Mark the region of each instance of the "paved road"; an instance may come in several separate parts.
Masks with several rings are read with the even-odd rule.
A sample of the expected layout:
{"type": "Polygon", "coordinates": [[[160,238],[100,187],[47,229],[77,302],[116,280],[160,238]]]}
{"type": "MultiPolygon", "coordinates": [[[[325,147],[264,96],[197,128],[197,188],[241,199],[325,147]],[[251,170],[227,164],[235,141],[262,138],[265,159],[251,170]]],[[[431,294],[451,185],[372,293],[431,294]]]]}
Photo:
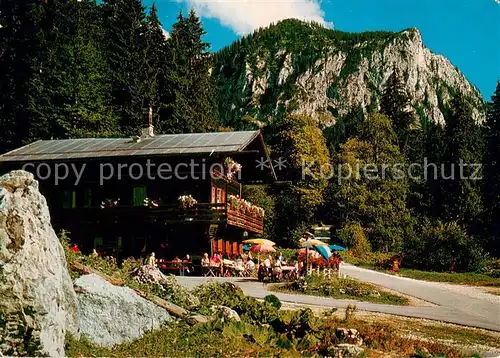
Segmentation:
{"type": "MultiPolygon", "coordinates": [[[[448,290],[445,285],[395,276],[361,268],[344,263],[340,271],[348,276],[364,281],[373,283],[432,303],[437,306],[419,307],[412,307],[388,305],[354,301],[358,309],[368,311],[399,315],[403,316],[428,319],[487,329],[496,331],[500,331],[500,296],[497,302],[493,302],[454,291],[448,290]]],[[[344,308],[353,303],[352,300],[333,299],[321,297],[280,293],[273,293],[284,302],[331,307],[344,308]]],[[[269,294],[266,285],[254,280],[237,278],[217,278],[214,280],[230,281],[240,286],[246,295],[262,298],[269,294]]],[[[207,282],[209,279],[201,277],[178,277],[180,283],[186,287],[191,288],[207,282]]]]}

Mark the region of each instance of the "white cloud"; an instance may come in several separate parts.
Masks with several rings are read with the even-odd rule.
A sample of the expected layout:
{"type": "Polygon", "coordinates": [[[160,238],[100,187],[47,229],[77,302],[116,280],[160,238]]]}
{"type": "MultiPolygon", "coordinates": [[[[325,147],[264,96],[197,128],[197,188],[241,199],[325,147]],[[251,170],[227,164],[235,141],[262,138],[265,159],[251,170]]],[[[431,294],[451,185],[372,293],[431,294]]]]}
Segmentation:
{"type": "Polygon", "coordinates": [[[321,9],[319,0],[184,0],[195,9],[199,16],[218,19],[224,25],[230,28],[238,34],[247,34],[260,27],[266,26],[277,21],[289,18],[295,18],[303,20],[310,20],[315,21],[329,27],[333,25],[324,21],[324,13],[321,9]]]}
{"type": "Polygon", "coordinates": [[[162,29],[163,34],[166,40],[167,39],[171,36],[170,35],[168,31],[167,31],[163,28],[162,29]]]}

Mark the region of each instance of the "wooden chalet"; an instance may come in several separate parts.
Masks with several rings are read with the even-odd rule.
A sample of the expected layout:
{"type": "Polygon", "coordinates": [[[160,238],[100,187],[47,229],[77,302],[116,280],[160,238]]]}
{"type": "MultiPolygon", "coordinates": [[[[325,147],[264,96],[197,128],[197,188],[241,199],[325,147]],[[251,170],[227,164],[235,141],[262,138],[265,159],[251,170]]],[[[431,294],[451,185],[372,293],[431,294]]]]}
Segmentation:
{"type": "Polygon", "coordinates": [[[264,219],[262,210],[242,200],[242,183],[269,183],[276,178],[270,163],[261,132],[255,131],[161,135],[155,136],[150,128],[143,136],[132,138],[103,138],[38,141],[0,156],[0,173],[21,168],[33,173],[40,183],[40,190],[46,197],[51,213],[53,225],[57,230],[69,230],[71,239],[86,253],[96,250],[115,254],[121,258],[155,252],[157,257],[171,258],[187,254],[195,255],[213,252],[237,254],[242,251],[242,238],[262,235],[264,219]],[[241,171],[232,175],[228,169],[230,160],[241,165],[241,171]]]}

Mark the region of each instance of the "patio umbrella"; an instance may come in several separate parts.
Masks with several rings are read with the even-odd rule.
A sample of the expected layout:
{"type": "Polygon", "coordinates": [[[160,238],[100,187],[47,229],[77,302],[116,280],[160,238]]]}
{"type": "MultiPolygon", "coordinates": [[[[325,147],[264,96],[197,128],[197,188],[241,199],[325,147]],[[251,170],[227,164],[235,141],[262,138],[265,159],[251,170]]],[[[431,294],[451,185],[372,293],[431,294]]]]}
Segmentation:
{"type": "Polygon", "coordinates": [[[251,252],[258,253],[269,253],[274,252],[276,251],[273,246],[269,245],[261,244],[260,244],[253,246],[250,250],[251,252]]]}
{"type": "MultiPolygon", "coordinates": [[[[300,241],[302,247],[306,248],[306,252],[310,251],[308,250],[319,246],[328,246],[325,242],[315,239],[309,239],[307,240],[300,240],[299,243],[300,241]]],[[[309,255],[307,252],[306,257],[306,267],[310,266],[309,265],[309,255]]]]}
{"type": "Polygon", "coordinates": [[[331,245],[328,247],[332,250],[330,251],[347,251],[347,249],[341,246],[337,245],[331,245]]]}
{"type": "Polygon", "coordinates": [[[258,253],[258,263],[260,266],[260,253],[269,253],[274,252],[276,251],[272,245],[258,244],[256,245],[254,245],[250,250],[251,252],[258,253]]]}
{"type": "Polygon", "coordinates": [[[269,240],[265,239],[249,239],[243,241],[244,244],[261,245],[265,245],[272,246],[276,245],[275,243],[269,240]]]}
{"type": "Polygon", "coordinates": [[[314,249],[320,253],[326,260],[327,261],[329,261],[330,257],[332,254],[330,248],[327,246],[315,246],[314,249]]]}
{"type": "Polygon", "coordinates": [[[317,246],[327,246],[329,245],[320,240],[314,239],[307,239],[309,240],[302,241],[301,245],[302,247],[311,248],[317,246]]]}

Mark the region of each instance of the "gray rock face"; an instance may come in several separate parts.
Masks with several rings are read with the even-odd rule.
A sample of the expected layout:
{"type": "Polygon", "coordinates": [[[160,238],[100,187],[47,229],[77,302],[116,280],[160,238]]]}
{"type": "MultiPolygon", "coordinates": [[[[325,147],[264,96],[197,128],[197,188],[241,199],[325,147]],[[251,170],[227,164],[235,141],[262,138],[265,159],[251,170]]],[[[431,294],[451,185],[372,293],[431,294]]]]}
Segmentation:
{"type": "Polygon", "coordinates": [[[45,198],[39,193],[38,184],[32,174],[22,171],[15,171],[0,177],[0,355],[28,355],[47,354],[51,356],[64,356],[64,342],[67,331],[78,337],[76,297],[68,271],[63,248],[50,223],[50,216],[45,198]]]}
{"type": "MultiPolygon", "coordinates": [[[[228,60],[228,68],[239,66],[230,89],[223,89],[229,94],[224,100],[229,101],[234,121],[249,113],[259,121],[271,122],[282,106],[294,113],[312,116],[325,126],[332,125],[354,107],[379,109],[380,96],[389,77],[396,69],[401,76],[417,118],[424,118],[437,123],[444,123],[443,105],[448,105],[454,93],[459,93],[470,101],[473,106],[473,118],[480,123],[485,117],[483,100],[479,92],[448,59],[432,52],[424,45],[420,32],[415,28],[397,33],[392,40],[389,36],[384,40],[373,39],[340,46],[334,41],[322,37],[322,54],[312,63],[297,67],[293,61],[301,55],[284,47],[278,48],[262,46],[260,42],[255,43],[255,50],[247,50],[243,58],[239,56],[228,60]]],[[[217,81],[228,81],[226,71],[221,71],[218,75],[217,81]]],[[[311,25],[303,24],[306,28],[311,25]]]]}
{"type": "Polygon", "coordinates": [[[80,277],[74,282],[77,288],[78,312],[81,330],[81,334],[86,336],[93,342],[102,346],[108,347],[140,338],[145,332],[159,328],[164,324],[172,320],[167,311],[139,296],[131,288],[114,286],[97,275],[92,274],[80,277]]]}

